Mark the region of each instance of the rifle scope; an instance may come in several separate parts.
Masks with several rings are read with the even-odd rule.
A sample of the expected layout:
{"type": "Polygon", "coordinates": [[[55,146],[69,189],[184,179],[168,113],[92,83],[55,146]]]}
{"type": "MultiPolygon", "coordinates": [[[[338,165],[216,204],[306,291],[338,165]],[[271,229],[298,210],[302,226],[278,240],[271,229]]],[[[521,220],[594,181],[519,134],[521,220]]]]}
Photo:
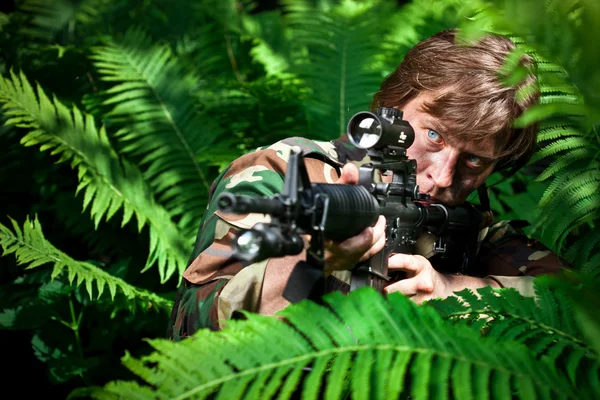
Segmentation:
{"type": "Polygon", "coordinates": [[[360,112],[354,115],[350,120],[347,127],[348,137],[355,146],[364,149],[380,150],[385,148],[394,147],[400,147],[406,149],[411,146],[414,141],[414,131],[407,121],[402,120],[402,111],[394,108],[382,107],[377,109],[377,113],[367,112],[360,112]]]}

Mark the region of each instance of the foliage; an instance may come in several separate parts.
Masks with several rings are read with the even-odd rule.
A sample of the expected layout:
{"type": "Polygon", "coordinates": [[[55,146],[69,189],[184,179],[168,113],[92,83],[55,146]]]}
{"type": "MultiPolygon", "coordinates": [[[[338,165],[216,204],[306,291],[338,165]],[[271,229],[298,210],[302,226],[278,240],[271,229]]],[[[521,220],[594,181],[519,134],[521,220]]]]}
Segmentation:
{"type": "Polygon", "coordinates": [[[84,189],[83,207],[84,211],[89,205],[92,219],[97,227],[103,217],[110,219],[118,210],[123,209],[122,225],[126,224],[135,213],[140,231],[148,220],[150,227],[150,235],[151,245],[147,267],[158,261],[158,268],[163,281],[172,275],[175,270],[184,268],[185,248],[175,227],[164,210],[152,201],[153,197],[136,167],[119,158],[110,145],[104,129],[97,130],[93,118],[88,115],[83,116],[75,106],[71,112],[56,99],[52,103],[39,86],[36,95],[24,76],[18,77],[13,74],[10,79],[0,80],[0,101],[8,118],[6,123],[17,127],[31,129],[20,141],[24,146],[39,146],[42,151],[53,149],[52,154],[61,154],[59,162],[69,160],[73,168],[77,167],[79,183],[76,192],[84,189]]]}
{"type": "Polygon", "coordinates": [[[600,358],[582,341],[584,337],[571,312],[572,303],[559,282],[553,284],[539,282],[536,286],[538,299],[522,297],[513,289],[492,290],[464,291],[450,301],[435,302],[433,307],[420,307],[396,292],[385,299],[371,288],[363,288],[346,296],[336,293],[325,296],[323,306],[306,300],[279,312],[283,320],[250,314],[245,321],[230,321],[222,332],[199,331],[192,339],[177,343],[164,340],[151,340],[155,353],[141,359],[125,356],[123,363],[145,381],[143,385],[133,382],[112,382],[104,387],[78,392],[97,398],[131,397],[134,393],[140,398],[206,398],[217,391],[221,398],[287,399],[297,390],[306,399],[320,398],[319,392],[329,399],[352,398],[362,399],[415,398],[510,398],[514,395],[528,399],[564,398],[591,399],[600,395],[600,358]],[[201,369],[195,360],[203,360],[201,369]]]}
{"type": "Polygon", "coordinates": [[[54,268],[49,278],[53,279],[62,273],[66,268],[68,283],[76,287],[84,283],[86,291],[91,299],[101,297],[106,286],[108,287],[111,299],[114,299],[118,288],[128,299],[138,299],[144,302],[147,308],[154,306],[170,311],[172,303],[148,291],[136,289],[122,280],[106,272],[90,263],[75,261],[48,243],[44,237],[38,219],[26,222],[23,230],[12,220],[14,232],[0,224],[0,245],[6,254],[16,253],[17,264],[28,264],[27,269],[36,268],[48,263],[54,263],[54,268]],[[97,294],[94,294],[93,284],[96,283],[97,294]]]}
{"type": "Polygon", "coordinates": [[[522,117],[520,124],[540,121],[541,127],[538,139],[541,148],[534,157],[534,162],[545,161],[546,167],[535,179],[540,182],[548,182],[544,192],[539,201],[540,210],[530,233],[540,238],[566,257],[572,263],[593,277],[598,274],[598,257],[591,258],[600,250],[598,244],[600,237],[595,231],[600,215],[600,138],[597,133],[600,120],[600,101],[598,96],[600,73],[589,66],[598,61],[595,40],[600,19],[600,9],[594,1],[572,1],[522,2],[507,0],[495,3],[489,9],[488,18],[498,30],[516,35],[526,44],[524,48],[533,53],[538,62],[538,73],[542,94],[540,104],[522,117]]]}
{"type": "MultiPolygon", "coordinates": [[[[415,0],[400,7],[392,0],[283,0],[278,8],[266,9],[257,1],[221,1],[17,0],[13,11],[0,15],[0,102],[2,109],[0,185],[12,204],[6,205],[0,218],[0,240],[5,257],[0,258],[0,320],[6,344],[24,353],[7,381],[23,379],[15,372],[37,364],[38,389],[63,397],[75,387],[101,384],[134,376],[120,366],[119,357],[129,349],[127,364],[140,373],[149,364],[135,360],[152,350],[142,339],[164,336],[167,312],[192,247],[211,181],[235,156],[294,134],[316,139],[333,139],[341,134],[351,114],[368,108],[373,93],[412,45],[444,28],[462,26],[467,34],[478,35],[483,27],[509,34],[538,60],[543,103],[522,120],[541,120],[540,151],[528,168],[492,188],[494,209],[503,217],[530,221],[529,233],[560,253],[588,278],[600,274],[600,235],[593,234],[598,223],[599,91],[595,41],[600,13],[593,0],[532,2],[502,1],[415,0]]],[[[495,332],[512,332],[512,341],[539,349],[521,358],[533,368],[550,351],[560,374],[547,365],[540,367],[552,377],[546,389],[538,384],[544,380],[525,381],[516,391],[566,390],[566,395],[597,393],[597,386],[575,389],[576,366],[593,361],[579,327],[593,340],[599,320],[576,299],[598,300],[589,292],[571,292],[578,325],[566,328],[567,342],[549,340],[529,301],[508,296],[509,302],[527,319],[508,319],[498,310],[498,326],[470,316],[432,337],[458,344],[442,363],[433,363],[441,357],[440,347],[413,347],[411,341],[384,344],[365,333],[361,347],[347,352],[332,350],[335,342],[327,338],[328,351],[319,356],[305,338],[293,337],[324,371],[333,365],[339,377],[371,371],[371,364],[344,369],[353,360],[366,360],[377,365],[402,364],[415,385],[395,389],[420,396],[433,374],[417,378],[413,370],[435,371],[454,380],[456,374],[475,374],[459,356],[469,350],[449,333],[474,340],[475,346],[502,341],[495,332]],[[480,339],[473,327],[485,328],[491,337],[480,339]],[[382,355],[384,346],[396,349],[390,356],[382,355]]],[[[240,340],[268,327],[291,333],[293,328],[251,315],[249,323],[233,323],[225,337],[201,333],[209,341],[240,340]]],[[[482,378],[499,387],[516,370],[503,375],[487,357],[509,360],[499,349],[513,355],[512,344],[499,344],[498,349],[483,353],[493,374],[482,378]]],[[[363,293],[374,306],[407,308],[416,318],[408,327],[422,320],[441,325],[439,317],[396,299],[389,304],[363,293]]],[[[150,340],[157,350],[184,352],[196,342],[180,345],[150,340]]],[[[451,320],[466,305],[449,300],[442,316],[451,320]]],[[[565,296],[548,302],[568,313],[565,296]]],[[[327,384],[328,391],[360,389],[327,384]]],[[[142,376],[152,381],[162,377],[145,371],[142,376]]],[[[423,344],[416,330],[405,334],[423,344]]],[[[341,311],[343,301],[336,298],[330,302],[341,311]]],[[[339,317],[318,308],[331,321],[339,317]]],[[[289,311],[300,318],[304,311],[289,311]]],[[[325,334],[335,327],[320,327],[325,334]]],[[[262,340],[253,334],[247,340],[262,340]]],[[[473,389],[459,385],[454,390],[473,389]]]]}

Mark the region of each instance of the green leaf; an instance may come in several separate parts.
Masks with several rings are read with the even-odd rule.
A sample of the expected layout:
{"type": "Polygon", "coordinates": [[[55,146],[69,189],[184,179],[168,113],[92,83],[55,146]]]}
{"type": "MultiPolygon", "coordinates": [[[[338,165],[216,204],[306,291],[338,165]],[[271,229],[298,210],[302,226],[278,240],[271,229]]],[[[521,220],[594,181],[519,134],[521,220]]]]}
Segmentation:
{"type": "MultiPolygon", "coordinates": [[[[123,361],[135,373],[154,388],[152,398],[204,398],[216,390],[219,398],[242,399],[245,391],[265,394],[264,389],[272,377],[280,377],[289,372],[291,366],[296,366],[294,372],[288,376],[281,393],[287,396],[294,390],[308,399],[317,397],[319,393],[326,392],[332,399],[346,395],[346,381],[351,398],[369,397],[375,388],[383,388],[390,398],[397,398],[399,392],[410,393],[417,398],[427,398],[434,392],[436,398],[450,397],[450,393],[474,393],[478,399],[492,395],[509,396],[515,388],[526,394],[534,391],[557,397],[574,397],[590,388],[584,387],[575,388],[549,364],[534,357],[525,346],[514,341],[495,341],[481,336],[479,331],[460,325],[446,324],[433,308],[418,306],[405,297],[394,293],[385,298],[369,287],[343,295],[334,293],[325,297],[328,308],[306,301],[290,306],[279,313],[280,319],[249,314],[247,320],[229,322],[222,332],[198,331],[193,339],[177,342],[150,340],[156,352],[139,360],[128,357],[123,361]],[[295,324],[318,308],[319,318],[310,326],[295,324]],[[470,364],[476,373],[475,379],[448,382],[450,377],[469,376],[465,364],[470,364]],[[320,339],[318,349],[311,341],[312,335],[317,336],[327,335],[332,339],[328,344],[320,339]],[[377,310],[374,317],[365,320],[354,316],[365,316],[364,310],[377,310]],[[336,336],[334,332],[339,329],[350,333],[349,342],[347,335],[336,336]],[[189,361],[202,359],[202,369],[189,361]],[[390,362],[377,363],[382,354],[390,362]],[[305,375],[300,372],[303,366],[311,367],[305,375]],[[380,335],[391,331],[398,331],[397,335],[380,335]],[[375,368],[379,365],[389,365],[389,368],[375,368]],[[521,383],[513,388],[512,381],[521,383]],[[322,385],[325,381],[329,386],[325,389],[322,385]]],[[[117,383],[111,383],[94,396],[125,395],[132,387],[123,388],[117,383]]],[[[146,393],[148,386],[142,385],[139,393],[146,393]]],[[[483,293],[484,297],[496,296],[483,293]]]]}
{"type": "Polygon", "coordinates": [[[113,214],[116,208],[124,208],[123,225],[134,214],[137,218],[139,230],[148,222],[151,237],[155,239],[151,243],[147,269],[157,260],[159,274],[163,283],[177,271],[183,272],[188,254],[187,246],[165,209],[154,202],[153,195],[136,167],[119,157],[111,146],[104,128],[97,129],[92,116],[82,114],[75,106],[71,110],[55,99],[51,101],[40,87],[37,88],[37,97],[24,75],[11,74],[11,79],[0,78],[0,103],[5,111],[11,115],[17,115],[27,120],[27,124],[19,123],[15,126],[28,128],[29,132],[22,138],[22,144],[29,146],[44,146],[55,154],[59,153],[63,161],[70,160],[73,167],[78,169],[79,177],[78,192],[84,190],[84,206],[91,205],[91,215],[97,227],[102,218],[113,214]]]}
{"type": "MultiPolygon", "coordinates": [[[[31,221],[27,219],[22,230],[17,226],[15,221],[11,219],[15,228],[14,232],[0,223],[0,245],[4,251],[4,256],[14,253],[16,255],[18,264],[28,264],[28,268],[36,268],[48,264],[53,264],[52,277],[54,278],[66,272],[70,283],[77,279],[76,287],[85,282],[87,292],[90,298],[97,298],[101,296],[105,287],[109,288],[111,299],[115,297],[117,290],[129,299],[135,299],[143,304],[142,308],[149,308],[153,306],[159,309],[169,310],[173,307],[171,302],[151,292],[133,287],[121,279],[113,276],[90,263],[76,261],[57,249],[45,239],[38,219],[31,221]],[[97,293],[93,289],[94,283],[97,293]]],[[[43,286],[39,295],[42,300],[54,295],[53,291],[49,291],[49,286],[43,286]]]]}
{"type": "MultiPolygon", "coordinates": [[[[153,44],[148,36],[141,29],[130,28],[121,41],[111,40],[104,46],[95,48],[91,57],[99,71],[103,80],[116,83],[105,94],[107,98],[103,103],[113,108],[105,116],[122,126],[116,135],[123,144],[122,152],[140,160],[139,164],[144,170],[144,178],[148,180],[157,197],[173,217],[180,217],[184,212],[196,217],[190,219],[194,232],[202,215],[210,184],[205,166],[198,162],[203,153],[210,152],[221,139],[224,133],[211,115],[201,112],[196,98],[192,94],[192,90],[201,84],[200,78],[187,71],[180,60],[174,55],[169,46],[153,44]]],[[[190,227],[184,227],[188,232],[190,227]]]]}

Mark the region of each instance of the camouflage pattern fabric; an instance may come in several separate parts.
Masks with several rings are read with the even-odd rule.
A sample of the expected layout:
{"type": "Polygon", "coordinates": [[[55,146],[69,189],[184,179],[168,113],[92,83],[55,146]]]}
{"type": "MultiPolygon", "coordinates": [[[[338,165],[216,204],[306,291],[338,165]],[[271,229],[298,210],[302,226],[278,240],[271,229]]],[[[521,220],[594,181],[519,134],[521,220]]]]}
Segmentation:
{"type": "MultiPolygon", "coordinates": [[[[365,151],[352,146],[345,137],[331,142],[320,142],[297,137],[284,140],[240,157],[227,167],[213,183],[210,193],[209,203],[201,222],[194,250],[183,275],[183,282],[175,302],[167,335],[175,340],[180,340],[203,328],[215,330],[222,329],[224,321],[235,316],[238,310],[258,312],[265,271],[268,265],[289,262],[295,263],[303,255],[266,260],[252,265],[233,259],[230,243],[237,229],[250,229],[255,223],[270,221],[269,215],[251,214],[241,215],[223,214],[217,208],[215,200],[224,190],[238,195],[261,196],[272,196],[282,192],[285,172],[291,149],[302,150],[310,180],[314,183],[333,183],[338,179],[342,166],[347,163],[362,164],[369,161],[365,151]]],[[[538,242],[529,241],[516,224],[504,221],[484,228],[480,233],[479,276],[489,276],[502,286],[515,287],[524,294],[531,294],[532,288],[531,277],[544,273],[555,273],[563,262],[538,242]]],[[[327,278],[328,289],[348,291],[349,271],[340,271],[327,278]]]]}

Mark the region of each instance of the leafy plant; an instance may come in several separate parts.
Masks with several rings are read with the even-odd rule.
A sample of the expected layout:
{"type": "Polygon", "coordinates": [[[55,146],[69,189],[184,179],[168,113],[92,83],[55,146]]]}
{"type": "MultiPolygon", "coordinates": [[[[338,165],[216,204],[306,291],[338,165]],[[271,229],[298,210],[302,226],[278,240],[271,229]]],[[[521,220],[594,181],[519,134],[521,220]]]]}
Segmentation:
{"type": "Polygon", "coordinates": [[[57,100],[51,101],[39,87],[37,97],[24,76],[18,77],[12,74],[12,80],[2,79],[0,83],[0,101],[3,105],[5,113],[9,118],[7,123],[18,127],[31,129],[29,133],[22,139],[22,143],[29,146],[39,145],[42,151],[52,149],[54,154],[61,154],[59,161],[71,161],[72,167],[77,167],[80,181],[77,191],[84,189],[83,209],[91,204],[91,215],[97,227],[103,217],[110,219],[119,209],[123,208],[123,226],[134,214],[137,218],[139,231],[148,222],[151,227],[151,247],[147,266],[151,266],[156,260],[163,281],[170,277],[176,270],[183,271],[186,252],[176,229],[163,209],[152,201],[153,198],[140,175],[136,167],[120,159],[111,147],[104,129],[97,130],[91,116],[85,116],[75,107],[71,111],[57,100]]]}
{"type": "Polygon", "coordinates": [[[219,398],[278,398],[285,399],[296,393],[307,399],[319,398],[323,394],[327,399],[352,398],[366,399],[411,398],[513,398],[595,398],[600,392],[600,367],[598,356],[582,340],[584,336],[570,313],[570,303],[563,293],[554,293],[548,284],[539,282],[537,286],[537,307],[533,299],[523,297],[512,289],[497,291],[486,289],[456,293],[461,297],[434,303],[435,307],[419,307],[405,297],[395,293],[385,299],[371,288],[363,288],[346,296],[336,293],[325,296],[323,306],[307,301],[289,307],[278,314],[283,319],[247,314],[245,321],[230,321],[222,332],[200,331],[191,339],[176,343],[164,340],[151,340],[154,354],[138,359],[126,356],[122,362],[145,381],[142,385],[135,382],[112,382],[103,388],[89,389],[77,392],[97,398],[129,397],[150,398],[205,398],[217,392],[219,398]],[[561,374],[556,359],[563,354],[565,375],[561,374]],[[480,332],[484,326],[487,333],[482,336],[480,332]]]}
{"type": "MultiPolygon", "coordinates": [[[[531,2],[501,1],[414,0],[400,7],[390,0],[286,0],[271,10],[254,1],[163,2],[114,0],[16,0],[16,10],[0,16],[0,101],[4,126],[0,132],[1,185],[14,204],[6,205],[0,218],[0,240],[5,257],[0,258],[0,325],[12,336],[3,343],[20,342],[23,368],[36,359],[42,391],[51,387],[64,397],[73,387],[98,385],[134,376],[122,368],[118,358],[128,349],[128,364],[155,388],[132,386],[147,394],[162,384],[162,373],[153,373],[151,361],[137,361],[152,349],[139,339],[164,336],[168,309],[190,252],[212,179],[234,158],[257,147],[294,135],[326,140],[338,137],[352,113],[367,109],[374,91],[412,45],[440,30],[462,25],[466,33],[477,34],[483,27],[509,34],[538,59],[543,102],[522,121],[541,120],[540,151],[529,169],[493,188],[493,203],[501,217],[529,220],[529,233],[561,253],[588,278],[600,274],[600,236],[594,232],[598,222],[598,77],[594,37],[600,13],[592,0],[531,2]]],[[[318,370],[305,376],[291,365],[263,387],[269,372],[255,365],[244,375],[239,366],[213,364],[237,376],[258,377],[248,387],[290,392],[300,379],[310,378],[306,391],[365,394],[355,383],[342,386],[328,383],[342,377],[365,376],[395,362],[412,381],[371,379],[374,394],[383,388],[417,396],[445,391],[443,380],[436,381],[433,372],[454,382],[462,373],[489,383],[501,395],[514,388],[521,395],[555,390],[565,396],[598,394],[597,380],[589,379],[590,386],[576,388],[585,365],[597,372],[596,360],[585,340],[593,342],[599,321],[582,303],[596,301],[592,291],[566,292],[571,296],[552,297],[545,292],[544,316],[562,310],[557,320],[540,320],[534,305],[507,292],[508,304],[493,303],[487,292],[479,303],[464,292],[474,309],[455,299],[439,305],[442,318],[397,299],[388,304],[369,292],[358,295],[389,313],[396,306],[417,316],[407,327],[430,323],[444,328],[437,334],[428,330],[406,332],[406,342],[381,342],[374,324],[350,333],[334,325],[318,328],[324,342],[313,343],[297,335],[304,330],[252,315],[247,323],[233,322],[223,336],[200,333],[211,343],[270,340],[252,335],[267,328],[291,335],[318,370]],[[503,372],[506,355],[532,345],[530,353],[514,357],[548,374],[536,380],[512,367],[503,372]],[[451,335],[497,347],[471,359],[461,359],[469,350],[451,335]],[[361,347],[335,350],[339,343],[360,334],[361,347]],[[445,359],[439,343],[425,344],[425,338],[456,344],[445,359]],[[491,376],[467,366],[476,360],[488,363],[491,376]],[[557,326],[574,309],[577,325],[557,326]],[[495,315],[496,325],[476,316],[484,311],[495,315]],[[487,339],[478,337],[475,327],[489,333],[487,339]],[[506,314],[512,306],[519,311],[519,317],[506,314]],[[339,332],[340,338],[327,338],[331,332],[339,332]],[[444,317],[457,326],[442,324],[444,317]],[[511,341],[501,341],[508,331],[511,341]]],[[[313,309],[330,322],[356,318],[342,313],[343,307],[367,308],[333,296],[329,300],[338,315],[312,305],[289,313],[291,319],[313,309]]],[[[150,340],[160,351],[195,352],[199,340],[180,345],[150,340]]],[[[479,388],[458,384],[451,389],[455,395],[484,393],[479,388]]],[[[245,388],[222,381],[220,397],[245,388]]],[[[177,381],[200,382],[188,366],[177,381]]],[[[164,368],[170,355],[150,355],[164,368]]]]}
{"type": "Polygon", "coordinates": [[[537,59],[539,68],[538,74],[542,93],[540,104],[524,115],[518,123],[526,124],[536,121],[542,123],[538,139],[541,149],[535,154],[533,162],[544,160],[547,166],[535,179],[548,185],[539,200],[540,211],[530,232],[561,253],[572,263],[593,277],[598,273],[598,257],[593,257],[598,250],[598,236],[594,231],[600,217],[599,197],[600,145],[597,130],[600,112],[597,90],[600,77],[597,70],[587,66],[594,63],[598,57],[590,27],[597,27],[600,20],[600,11],[593,1],[571,1],[521,2],[508,0],[489,4],[484,18],[497,29],[518,36],[537,59]]]}
{"type": "Polygon", "coordinates": [[[172,308],[172,303],[153,293],[135,288],[113,275],[90,263],[76,261],[60,251],[46,241],[43,234],[38,220],[26,221],[24,229],[20,228],[13,219],[13,231],[0,223],[0,245],[6,254],[16,253],[18,264],[28,264],[27,269],[36,268],[49,263],[55,264],[50,276],[51,280],[58,276],[66,270],[68,283],[76,287],[84,283],[87,294],[91,299],[101,297],[107,287],[113,300],[118,290],[129,299],[136,299],[144,302],[147,308],[154,306],[168,311],[172,308]]]}

